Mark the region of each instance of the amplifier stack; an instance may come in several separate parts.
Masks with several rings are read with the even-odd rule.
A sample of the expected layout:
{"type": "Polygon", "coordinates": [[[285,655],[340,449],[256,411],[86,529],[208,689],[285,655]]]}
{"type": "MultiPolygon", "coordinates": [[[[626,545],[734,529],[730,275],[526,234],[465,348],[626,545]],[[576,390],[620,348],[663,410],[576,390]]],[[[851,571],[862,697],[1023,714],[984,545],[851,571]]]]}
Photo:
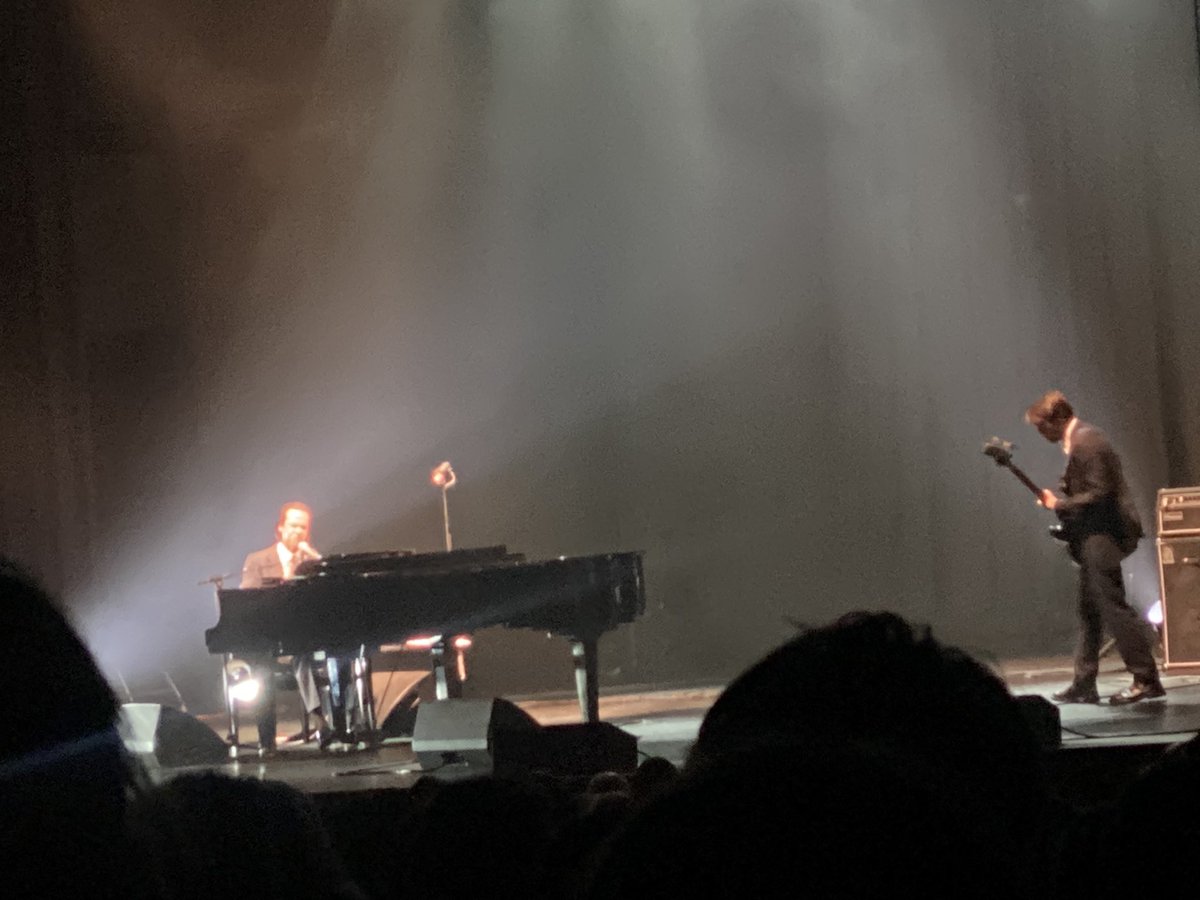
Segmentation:
{"type": "Polygon", "coordinates": [[[1158,492],[1157,509],[1158,538],[1157,542],[1163,622],[1164,668],[1200,666],[1200,487],[1162,489],[1158,492]]]}

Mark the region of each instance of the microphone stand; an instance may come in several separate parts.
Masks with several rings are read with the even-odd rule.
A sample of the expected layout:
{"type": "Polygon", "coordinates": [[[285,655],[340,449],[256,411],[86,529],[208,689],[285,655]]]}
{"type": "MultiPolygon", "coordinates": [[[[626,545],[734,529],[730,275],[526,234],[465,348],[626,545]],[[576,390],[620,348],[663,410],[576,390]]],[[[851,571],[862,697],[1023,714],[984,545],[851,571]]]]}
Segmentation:
{"type": "Polygon", "coordinates": [[[448,490],[456,484],[457,479],[449,461],[445,461],[436,466],[431,475],[431,480],[434,485],[440,488],[442,497],[442,504],[445,548],[446,552],[450,552],[453,546],[449,520],[448,505],[448,490]]]}
{"type": "Polygon", "coordinates": [[[218,590],[223,589],[225,580],[233,577],[238,572],[214,575],[197,583],[198,587],[210,584],[215,585],[218,590]]]}
{"type": "Polygon", "coordinates": [[[225,580],[233,577],[239,572],[214,575],[197,583],[197,586],[213,585],[214,589],[214,603],[218,617],[220,617],[220,612],[219,599],[217,592],[223,589],[225,580]]]}
{"type": "MultiPolygon", "coordinates": [[[[445,547],[447,553],[451,552],[453,546],[448,514],[448,491],[456,482],[456,476],[449,461],[444,461],[437,466],[430,475],[434,485],[441,489],[445,547]]],[[[430,647],[434,680],[435,696],[437,700],[449,699],[449,686],[445,666],[446,641],[444,636],[440,636],[430,647]]]]}

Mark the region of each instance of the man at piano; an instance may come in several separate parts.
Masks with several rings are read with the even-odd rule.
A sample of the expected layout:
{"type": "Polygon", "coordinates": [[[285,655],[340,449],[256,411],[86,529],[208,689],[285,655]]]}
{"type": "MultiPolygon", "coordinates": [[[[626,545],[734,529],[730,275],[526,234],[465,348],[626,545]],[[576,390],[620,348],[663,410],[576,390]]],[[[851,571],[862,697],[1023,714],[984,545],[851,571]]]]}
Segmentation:
{"type": "MultiPolygon", "coordinates": [[[[254,588],[293,578],[300,564],[307,559],[319,559],[320,555],[309,543],[313,511],[304,503],[292,500],[281,507],[276,527],[276,541],[272,546],[250,553],[244,562],[240,588],[254,588]]],[[[259,662],[255,667],[262,692],[259,706],[258,727],[260,748],[274,751],[276,738],[276,711],[270,663],[259,662]]],[[[313,673],[312,658],[306,654],[294,658],[293,667],[300,695],[317,729],[324,733],[328,730],[321,709],[321,699],[313,673]]],[[[306,740],[313,735],[301,735],[306,740]]]]}

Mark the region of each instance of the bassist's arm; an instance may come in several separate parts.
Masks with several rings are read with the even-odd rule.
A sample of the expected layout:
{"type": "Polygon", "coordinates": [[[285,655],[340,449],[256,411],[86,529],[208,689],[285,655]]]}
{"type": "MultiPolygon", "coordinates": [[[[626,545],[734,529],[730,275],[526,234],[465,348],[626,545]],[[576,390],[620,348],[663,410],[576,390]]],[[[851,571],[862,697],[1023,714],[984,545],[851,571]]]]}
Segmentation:
{"type": "Polygon", "coordinates": [[[1080,457],[1080,471],[1078,477],[1078,489],[1070,496],[1060,500],[1055,510],[1061,519],[1066,519],[1080,514],[1083,509],[1116,494],[1117,486],[1113,475],[1114,469],[1109,458],[1111,453],[1101,450],[1080,457]]]}

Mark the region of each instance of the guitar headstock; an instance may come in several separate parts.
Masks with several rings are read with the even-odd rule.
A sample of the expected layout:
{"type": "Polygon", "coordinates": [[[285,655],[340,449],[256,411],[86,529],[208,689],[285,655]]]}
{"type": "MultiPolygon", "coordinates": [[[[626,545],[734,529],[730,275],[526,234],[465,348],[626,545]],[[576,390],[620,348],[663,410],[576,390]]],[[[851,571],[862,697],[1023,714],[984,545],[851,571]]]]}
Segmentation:
{"type": "Polygon", "coordinates": [[[1013,443],[994,436],[982,446],[982,452],[991,458],[999,466],[1011,466],[1013,451],[1013,443]]]}

